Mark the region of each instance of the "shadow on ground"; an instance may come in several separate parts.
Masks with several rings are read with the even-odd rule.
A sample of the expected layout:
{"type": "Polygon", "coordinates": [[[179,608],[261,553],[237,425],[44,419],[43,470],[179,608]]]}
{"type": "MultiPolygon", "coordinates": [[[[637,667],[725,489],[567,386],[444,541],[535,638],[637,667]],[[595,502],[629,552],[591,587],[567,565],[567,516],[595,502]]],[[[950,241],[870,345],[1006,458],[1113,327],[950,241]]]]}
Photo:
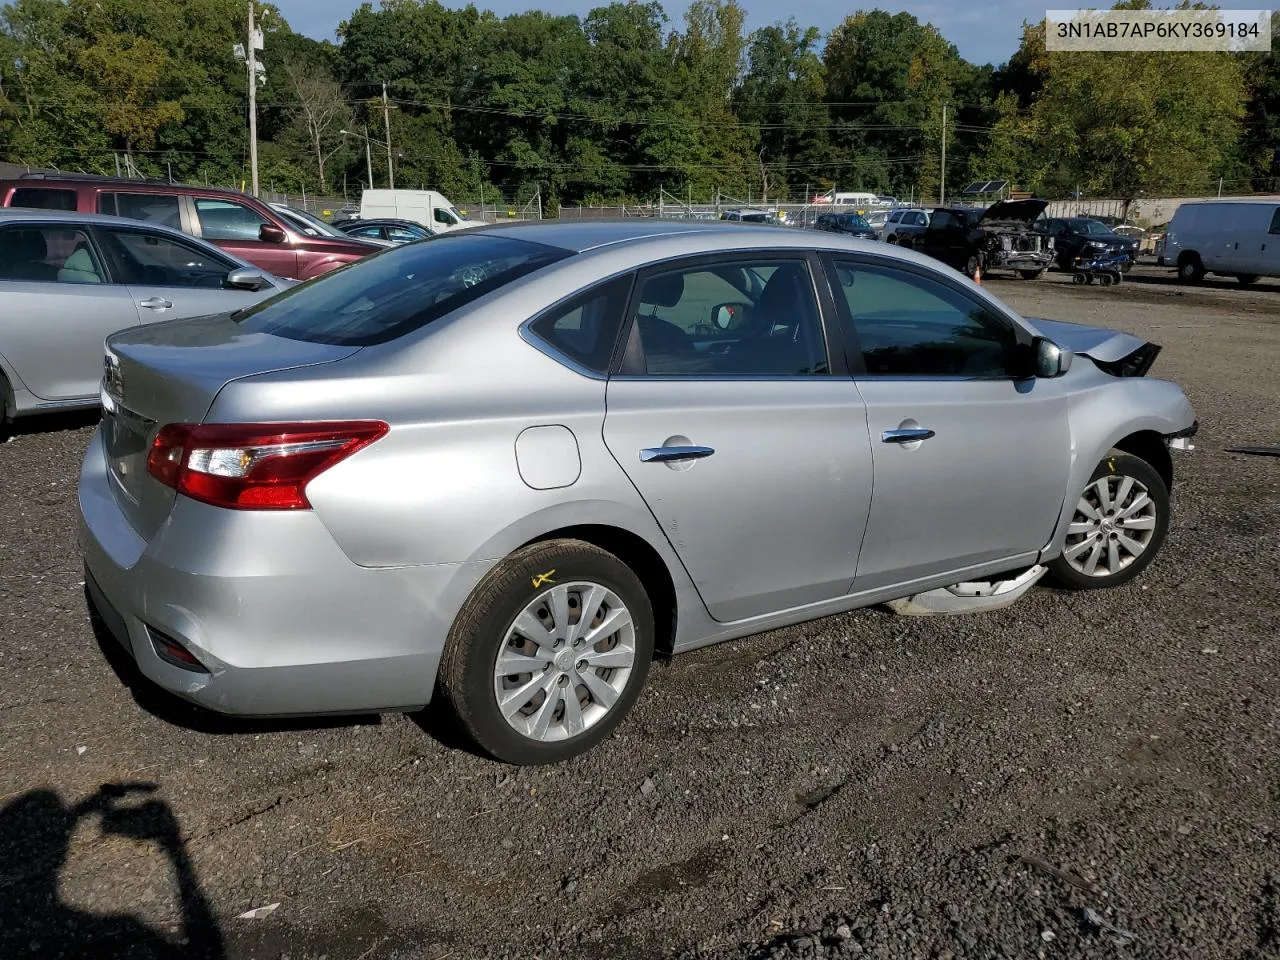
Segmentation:
{"type": "Polygon", "coordinates": [[[151,783],[111,783],[75,804],[66,804],[56,792],[45,788],[26,792],[0,809],[0,956],[32,958],[111,956],[137,958],[184,958],[188,960],[222,960],[226,955],[223,937],[212,910],[201,889],[181,835],[177,819],[169,805],[154,796],[157,786],[151,783]],[[161,932],[129,914],[99,914],[80,910],[61,901],[58,878],[67,860],[71,838],[81,820],[96,819],[104,835],[124,836],[143,843],[154,843],[172,867],[182,916],[176,933],[161,932]]]}

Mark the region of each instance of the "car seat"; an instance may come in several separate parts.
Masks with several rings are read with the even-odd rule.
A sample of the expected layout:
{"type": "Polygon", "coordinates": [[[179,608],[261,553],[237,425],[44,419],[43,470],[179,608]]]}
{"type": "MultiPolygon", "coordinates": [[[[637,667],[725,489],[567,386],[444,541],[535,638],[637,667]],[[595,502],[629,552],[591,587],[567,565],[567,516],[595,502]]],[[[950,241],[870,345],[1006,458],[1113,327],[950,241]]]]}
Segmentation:
{"type": "Polygon", "coordinates": [[[646,353],[672,354],[682,356],[694,353],[695,349],[693,342],[686,332],[678,326],[659,317],[656,312],[658,307],[669,308],[674,307],[682,300],[685,285],[684,274],[679,271],[655,276],[645,281],[642,292],[642,304],[649,304],[654,309],[648,314],[637,313],[636,321],[639,327],[642,346],[646,353]]]}
{"type": "Polygon", "coordinates": [[[814,297],[808,283],[807,272],[801,263],[786,263],[779,266],[770,277],[751,312],[752,330],[733,346],[728,355],[729,364],[740,372],[770,375],[791,375],[815,372],[815,364],[821,364],[822,350],[812,340],[820,324],[814,308],[814,297]]]}
{"type": "Polygon", "coordinates": [[[81,241],[63,263],[62,267],[57,272],[57,280],[61,282],[94,284],[103,282],[86,241],[81,241]]]}

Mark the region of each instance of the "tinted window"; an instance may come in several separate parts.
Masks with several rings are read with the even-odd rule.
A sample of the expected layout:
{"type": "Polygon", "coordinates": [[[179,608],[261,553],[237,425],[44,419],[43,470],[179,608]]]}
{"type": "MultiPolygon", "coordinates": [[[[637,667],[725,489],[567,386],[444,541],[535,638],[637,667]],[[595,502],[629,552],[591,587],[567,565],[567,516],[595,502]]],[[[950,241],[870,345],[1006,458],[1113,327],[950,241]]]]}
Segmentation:
{"type": "Polygon", "coordinates": [[[651,374],[754,375],[809,375],[829,372],[817,304],[807,264],[798,260],[727,262],[649,275],[642,283],[636,320],[646,371],[651,374]]]}
{"type": "Polygon", "coordinates": [[[176,195],[135,193],[104,193],[99,196],[98,212],[139,220],[154,222],[177,229],[182,227],[179,209],[179,200],[176,195]]]}
{"type": "Polygon", "coordinates": [[[390,248],[298,285],[237,315],[237,319],[251,329],[301,340],[355,346],[382,343],[405,334],[448,314],[453,310],[520,277],[571,255],[567,250],[505,237],[461,231],[423,244],[411,244],[390,248]]]}
{"type": "Polygon", "coordinates": [[[11,195],[10,206],[32,208],[71,211],[77,210],[77,199],[74,191],[69,190],[42,188],[16,188],[11,195]]]}
{"type": "Polygon", "coordinates": [[[214,240],[258,240],[260,227],[266,222],[261,216],[246,205],[229,200],[205,198],[196,198],[195,203],[201,226],[201,233],[204,238],[214,240]]]}
{"type": "Polygon", "coordinates": [[[398,242],[409,242],[420,239],[426,234],[416,233],[409,229],[402,227],[390,226],[386,228],[387,239],[398,242]]]}
{"type": "Polygon", "coordinates": [[[67,283],[101,283],[106,280],[98,258],[85,232],[79,229],[57,226],[40,227],[23,226],[0,230],[0,280],[41,281],[67,283]]]}
{"type": "Polygon", "coordinates": [[[933,213],[930,222],[930,227],[940,229],[948,227],[953,224],[953,217],[946,211],[938,210],[933,213]]]}
{"type": "Polygon", "coordinates": [[[1015,334],[1008,322],[975,300],[949,286],[922,275],[887,267],[841,262],[835,266],[840,288],[846,302],[869,375],[924,376],[960,376],[978,378],[1004,378],[1013,370],[1017,348],[1015,334]]]}
{"type": "Polygon", "coordinates": [[[530,326],[538,337],[576,362],[598,373],[607,373],[631,286],[631,277],[627,276],[610,282],[544,315],[530,326]]]}
{"type": "Polygon", "coordinates": [[[348,231],[348,235],[360,238],[384,239],[383,232],[383,228],[375,226],[353,229],[348,231]]]}
{"type": "Polygon", "coordinates": [[[1273,214],[1269,228],[1269,234],[1280,234],[1280,208],[1276,208],[1273,214]]]}
{"type": "Polygon", "coordinates": [[[152,233],[118,228],[106,228],[100,234],[111,255],[119,265],[121,282],[144,286],[219,288],[235,265],[230,261],[212,255],[196,246],[152,233]]]}

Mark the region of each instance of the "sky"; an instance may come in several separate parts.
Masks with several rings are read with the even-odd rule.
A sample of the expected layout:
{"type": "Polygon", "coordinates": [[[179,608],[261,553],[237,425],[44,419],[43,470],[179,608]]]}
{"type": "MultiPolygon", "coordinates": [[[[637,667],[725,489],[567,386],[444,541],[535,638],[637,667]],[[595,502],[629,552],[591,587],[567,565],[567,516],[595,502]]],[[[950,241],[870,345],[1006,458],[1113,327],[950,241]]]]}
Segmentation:
{"type": "MultiPolygon", "coordinates": [[[[935,25],[958,48],[961,55],[972,63],[1004,63],[1019,46],[1023,21],[1043,19],[1046,9],[1108,6],[1107,2],[1072,0],[996,0],[918,0],[898,4],[868,0],[840,3],[829,0],[793,0],[785,5],[786,15],[793,15],[803,25],[817,25],[825,34],[847,15],[859,9],[881,8],[893,12],[905,11],[935,25]]],[[[333,39],[337,24],[359,5],[360,0],[273,0],[294,30],[318,39],[333,39]]],[[[585,14],[592,8],[603,4],[603,0],[475,0],[475,6],[503,15],[538,8],[554,14],[585,14]]],[[[748,30],[767,25],[780,17],[768,0],[741,0],[749,15],[748,30]]],[[[1266,8],[1256,0],[1216,0],[1216,6],[1226,9],[1251,9],[1266,8]]],[[[664,6],[669,17],[678,24],[687,5],[681,0],[665,0],[664,6]]],[[[448,7],[456,4],[443,0],[448,7]]]]}

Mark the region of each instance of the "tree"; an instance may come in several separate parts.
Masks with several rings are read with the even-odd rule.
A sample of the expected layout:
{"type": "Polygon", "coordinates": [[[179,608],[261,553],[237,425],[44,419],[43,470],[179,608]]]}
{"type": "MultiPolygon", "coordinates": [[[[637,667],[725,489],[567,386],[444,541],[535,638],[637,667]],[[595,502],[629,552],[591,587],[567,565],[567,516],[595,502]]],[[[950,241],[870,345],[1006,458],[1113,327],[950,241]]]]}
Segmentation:
{"type": "Polygon", "coordinates": [[[344,142],[340,131],[351,125],[352,114],[339,83],[314,69],[296,64],[288,64],[284,69],[297,99],[296,113],[297,121],[303,126],[316,163],[319,188],[322,193],[328,191],[325,167],[330,157],[343,148],[344,142]]]}

